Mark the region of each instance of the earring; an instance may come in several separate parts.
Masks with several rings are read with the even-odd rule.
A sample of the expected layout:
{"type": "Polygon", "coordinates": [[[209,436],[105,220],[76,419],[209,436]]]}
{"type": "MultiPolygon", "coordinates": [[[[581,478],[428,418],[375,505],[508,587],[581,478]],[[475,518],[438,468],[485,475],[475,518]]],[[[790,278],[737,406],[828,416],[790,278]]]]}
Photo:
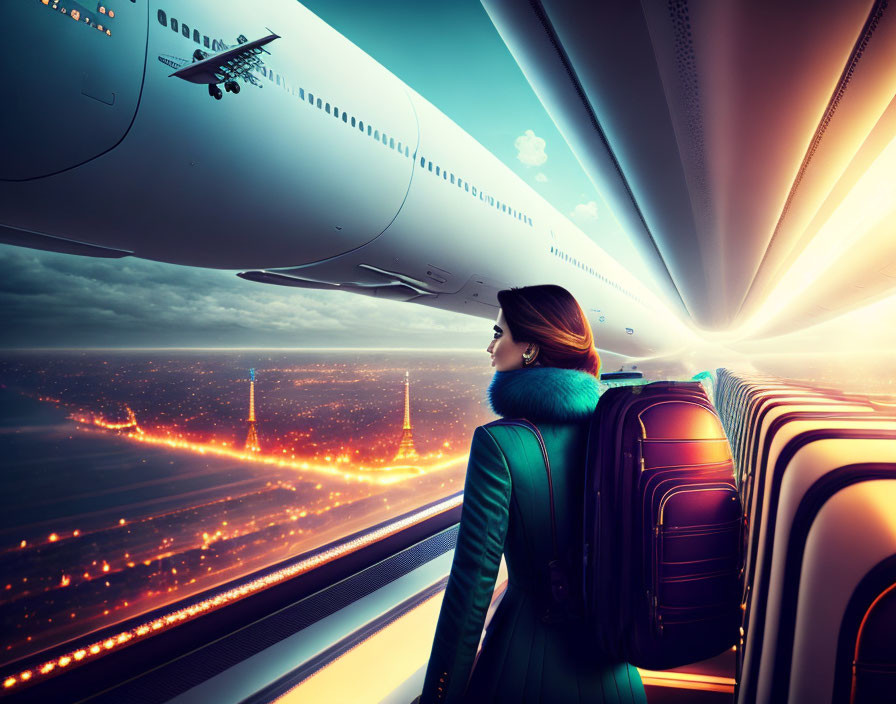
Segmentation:
{"type": "Polygon", "coordinates": [[[532,364],[534,360],[534,356],[531,351],[532,350],[527,350],[522,356],[523,366],[528,366],[532,364]]]}

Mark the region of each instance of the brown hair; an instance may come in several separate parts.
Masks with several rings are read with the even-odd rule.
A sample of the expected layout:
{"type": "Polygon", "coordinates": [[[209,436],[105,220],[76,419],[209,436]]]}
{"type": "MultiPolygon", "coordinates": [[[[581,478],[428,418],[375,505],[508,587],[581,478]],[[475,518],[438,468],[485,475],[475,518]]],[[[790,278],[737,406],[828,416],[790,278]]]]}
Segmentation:
{"type": "Polygon", "coordinates": [[[579,369],[597,376],[600,368],[600,358],[594,346],[594,338],[590,324],[577,301],[566,289],[556,285],[537,285],[498,291],[497,296],[514,341],[529,342],[539,345],[537,359],[542,365],[562,368],[579,369]]]}

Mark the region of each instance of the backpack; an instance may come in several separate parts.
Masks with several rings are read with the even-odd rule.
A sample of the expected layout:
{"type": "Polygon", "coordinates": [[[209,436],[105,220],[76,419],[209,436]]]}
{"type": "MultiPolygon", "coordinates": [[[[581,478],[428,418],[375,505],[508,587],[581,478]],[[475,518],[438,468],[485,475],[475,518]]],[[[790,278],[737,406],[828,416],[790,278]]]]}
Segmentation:
{"type": "Polygon", "coordinates": [[[493,424],[525,426],[537,437],[545,465],[550,499],[553,555],[546,569],[553,602],[545,614],[545,621],[583,616],[604,656],[648,669],[668,669],[711,657],[736,644],[739,621],[738,577],[740,568],[743,513],[735,483],[730,448],[720,422],[701,384],[692,382],[655,382],[648,385],[610,388],[601,397],[589,425],[586,457],[581,554],[581,585],[570,585],[571,568],[557,550],[551,471],[543,438],[537,427],[525,419],[503,419],[493,424]]]}

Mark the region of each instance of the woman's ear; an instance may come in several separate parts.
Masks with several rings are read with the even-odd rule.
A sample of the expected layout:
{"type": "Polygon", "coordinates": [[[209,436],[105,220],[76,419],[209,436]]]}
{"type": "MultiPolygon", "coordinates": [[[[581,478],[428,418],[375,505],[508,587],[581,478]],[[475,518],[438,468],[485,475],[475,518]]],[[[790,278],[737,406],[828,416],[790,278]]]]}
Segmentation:
{"type": "Polygon", "coordinates": [[[525,350],[522,355],[523,366],[529,366],[535,363],[539,352],[539,346],[534,343],[528,343],[525,350]]]}

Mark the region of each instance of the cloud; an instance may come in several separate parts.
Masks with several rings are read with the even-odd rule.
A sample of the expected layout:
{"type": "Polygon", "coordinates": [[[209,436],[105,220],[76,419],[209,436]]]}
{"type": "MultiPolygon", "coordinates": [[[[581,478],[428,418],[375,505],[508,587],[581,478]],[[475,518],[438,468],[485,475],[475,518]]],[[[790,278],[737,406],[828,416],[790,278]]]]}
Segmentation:
{"type": "Polygon", "coordinates": [[[158,347],[175,346],[232,347],[303,347],[326,346],[367,347],[435,347],[448,349],[484,345],[488,343],[488,321],[421,305],[384,300],[338,291],[311,291],[244,281],[231,272],[173,265],[137,259],[104,260],[45,252],[0,245],[0,264],[8,274],[0,279],[0,307],[6,347],[158,347]]]}
{"type": "Polygon", "coordinates": [[[587,221],[597,219],[598,215],[597,203],[593,200],[586,203],[581,203],[575,206],[570,215],[573,218],[580,221],[587,221]]]}
{"type": "Polygon", "coordinates": [[[535,176],[535,181],[538,182],[543,183],[548,181],[548,177],[542,172],[538,172],[535,176]]]}
{"type": "Polygon", "coordinates": [[[534,131],[530,129],[525,131],[524,135],[517,137],[514,143],[514,145],[518,152],[517,157],[520,161],[528,166],[540,166],[547,161],[547,156],[544,150],[546,144],[545,140],[535,135],[534,131]]]}

